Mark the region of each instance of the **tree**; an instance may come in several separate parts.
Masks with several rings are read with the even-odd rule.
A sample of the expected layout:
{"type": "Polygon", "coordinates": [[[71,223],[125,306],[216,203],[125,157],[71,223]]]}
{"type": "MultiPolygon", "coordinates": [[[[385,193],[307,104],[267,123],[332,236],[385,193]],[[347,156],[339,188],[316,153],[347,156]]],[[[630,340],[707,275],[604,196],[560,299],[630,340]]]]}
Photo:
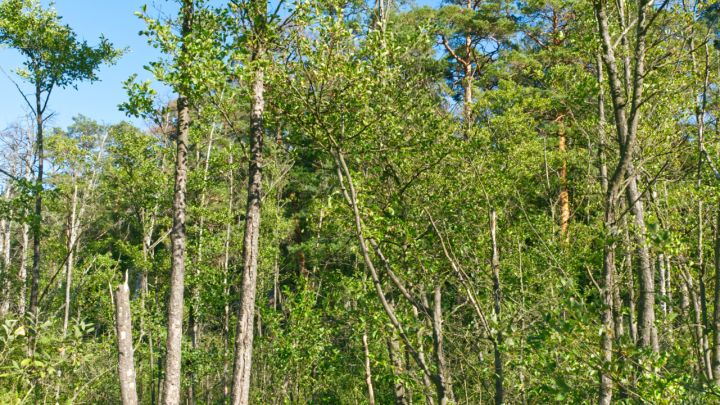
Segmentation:
{"type": "MultiPolygon", "coordinates": [[[[180,4],[179,15],[180,36],[169,33],[174,21],[162,21],[149,17],[145,6],[139,16],[146,22],[147,30],[141,32],[149,38],[149,42],[171,56],[171,60],[151,63],[148,68],[157,79],[171,85],[179,96],[175,102],[177,115],[175,138],[176,145],[175,162],[175,183],[172,213],[173,223],[170,234],[171,240],[171,263],[170,286],[167,308],[167,331],[163,401],[166,405],[180,403],[182,346],[187,235],[186,230],[188,153],[191,124],[191,109],[197,106],[199,95],[213,85],[213,76],[204,70],[220,66],[223,57],[217,53],[218,32],[214,30],[216,21],[212,12],[204,7],[204,1],[182,0],[180,4]],[[203,61],[212,65],[202,65],[203,61]]],[[[137,84],[133,76],[127,83],[131,100],[122,107],[130,114],[146,116],[152,112],[152,93],[145,83],[137,84]]],[[[222,69],[218,69],[217,74],[222,74],[222,69]]]]}
{"type": "Polygon", "coordinates": [[[271,16],[268,15],[268,6],[266,0],[250,0],[235,3],[235,11],[245,18],[244,24],[248,24],[244,39],[246,47],[250,54],[249,67],[252,71],[250,103],[250,153],[247,192],[247,202],[245,218],[245,230],[242,249],[242,276],[235,345],[231,400],[234,405],[245,405],[249,403],[253,342],[258,263],[262,191],[263,145],[265,134],[264,116],[265,112],[265,67],[271,51],[269,42],[271,16]]]}
{"type": "Polygon", "coordinates": [[[43,179],[44,165],[44,126],[49,116],[45,115],[52,92],[56,87],[63,88],[74,85],[80,81],[92,81],[99,80],[96,73],[100,65],[104,63],[113,64],[122,52],[113,48],[111,43],[101,36],[98,47],[92,47],[84,41],[78,41],[75,34],[69,26],[61,24],[61,17],[52,9],[43,8],[38,0],[4,0],[0,5],[0,44],[4,44],[19,51],[25,59],[22,67],[16,71],[21,78],[34,88],[34,102],[15,84],[35,119],[36,138],[35,143],[37,164],[34,191],[35,196],[34,213],[32,220],[33,248],[33,257],[31,280],[30,313],[34,315],[38,313],[38,299],[40,272],[43,179]]]}

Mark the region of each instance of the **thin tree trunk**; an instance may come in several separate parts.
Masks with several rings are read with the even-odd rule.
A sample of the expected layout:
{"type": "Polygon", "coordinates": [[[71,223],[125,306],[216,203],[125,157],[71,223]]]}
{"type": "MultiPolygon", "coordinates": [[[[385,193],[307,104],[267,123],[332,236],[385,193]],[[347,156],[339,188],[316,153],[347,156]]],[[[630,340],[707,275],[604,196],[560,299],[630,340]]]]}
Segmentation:
{"type": "Polygon", "coordinates": [[[496,335],[493,340],[494,360],[495,399],[495,405],[502,405],[504,402],[504,389],[503,384],[504,378],[502,354],[500,348],[502,344],[503,340],[502,330],[500,326],[501,318],[501,302],[502,296],[500,284],[500,269],[499,252],[496,237],[496,212],[493,208],[490,215],[491,256],[491,262],[493,285],[493,297],[494,307],[493,315],[497,330],[496,335]]]}
{"type": "Polygon", "coordinates": [[[364,329],[362,337],[362,341],[364,353],[365,380],[368,393],[368,405],[375,405],[375,397],[372,379],[371,361],[368,343],[368,338],[367,331],[368,330],[364,329]]]}
{"type": "Polygon", "coordinates": [[[452,387],[452,382],[446,362],[444,350],[444,343],[442,309],[442,302],[441,287],[439,283],[435,286],[434,293],[432,323],[435,360],[438,369],[436,378],[438,379],[437,388],[438,401],[440,405],[445,405],[455,403],[452,387]]]}
{"type": "MultiPolygon", "coordinates": [[[[255,304],[259,247],[259,241],[261,209],[262,175],[264,125],[263,118],[265,105],[264,94],[265,90],[264,73],[261,67],[255,71],[252,89],[250,126],[250,158],[248,176],[248,191],[245,226],[245,234],[243,244],[243,269],[240,304],[238,314],[232,390],[232,405],[248,405],[249,399],[254,331],[255,304]]],[[[262,58],[263,50],[256,50],[253,59],[258,60],[262,58]]]]}
{"type": "Polygon", "coordinates": [[[670,256],[666,254],[665,259],[666,281],[666,286],[668,305],[668,313],[673,312],[673,305],[672,282],[672,266],[670,256]]]}
{"type": "MultiPolygon", "coordinates": [[[[186,232],[185,228],[186,212],[187,153],[190,123],[190,109],[186,95],[181,89],[177,103],[178,120],[177,125],[176,142],[177,148],[175,174],[175,183],[173,207],[173,226],[171,232],[171,240],[172,250],[171,255],[172,269],[167,314],[167,333],[165,363],[164,393],[163,397],[165,405],[175,405],[180,404],[182,340],[183,333],[182,324],[183,320],[186,232]]],[[[184,0],[182,7],[182,36],[183,40],[189,36],[192,27],[193,5],[193,0],[184,0]]],[[[181,53],[187,53],[186,44],[183,43],[181,53]]]]}
{"type": "Polygon", "coordinates": [[[394,389],[395,405],[408,405],[408,400],[405,385],[400,377],[404,372],[405,368],[403,365],[402,355],[400,353],[399,343],[395,337],[393,332],[391,330],[390,335],[387,339],[387,343],[388,351],[392,367],[392,370],[394,378],[394,389]]]}
{"type": "Polygon", "coordinates": [[[472,110],[473,112],[473,88],[472,65],[466,63],[463,68],[464,70],[464,77],[462,81],[463,91],[463,117],[465,121],[466,131],[466,137],[469,137],[469,132],[472,127],[473,117],[472,110]]]}
{"type": "MultiPolygon", "coordinates": [[[[607,370],[612,361],[613,309],[613,300],[615,265],[615,239],[618,235],[616,221],[616,203],[623,181],[627,176],[631,183],[635,180],[633,171],[632,161],[640,115],[640,107],[643,101],[643,88],[645,73],[645,39],[650,23],[647,18],[649,4],[643,0],[638,0],[635,47],[631,55],[634,59],[632,81],[624,86],[621,81],[612,38],[611,38],[605,0],[594,0],[594,7],[602,49],[602,58],[608,73],[608,81],[610,89],[617,140],[620,147],[620,158],[609,181],[605,201],[604,227],[607,235],[604,248],[603,305],[601,344],[602,369],[600,375],[599,404],[608,405],[612,402],[613,382],[607,370]],[[628,92],[624,96],[623,86],[628,92]]],[[[643,344],[652,345],[654,313],[653,275],[649,268],[641,267],[641,294],[640,322],[643,326],[643,344]]],[[[637,222],[641,218],[642,210],[635,206],[639,201],[639,195],[628,194],[631,206],[636,208],[634,212],[637,222]]],[[[644,223],[640,230],[643,237],[645,232],[644,223]]]]}
{"type": "MultiPolygon", "coordinates": [[[[9,219],[3,219],[0,223],[0,230],[3,243],[0,252],[2,256],[2,270],[0,273],[0,281],[2,284],[0,291],[2,298],[0,298],[0,319],[4,318],[8,313],[11,307],[10,290],[11,286],[10,263],[11,255],[11,229],[12,221],[9,219]]],[[[6,184],[5,199],[9,200],[11,196],[11,188],[10,183],[6,184]]]]}
{"type": "Polygon", "coordinates": [[[655,281],[653,267],[651,262],[649,249],[647,245],[647,234],[644,216],[644,209],[637,183],[637,176],[631,163],[627,174],[629,182],[626,191],[627,201],[634,218],[634,236],[636,247],[636,255],[638,259],[638,276],[640,291],[638,303],[639,307],[638,318],[638,331],[639,337],[638,346],[642,348],[651,348],[655,353],[660,352],[657,340],[657,331],[655,325],[655,281]]]}
{"type": "Polygon", "coordinates": [[[29,242],[30,224],[24,223],[22,229],[21,237],[20,262],[18,272],[18,285],[19,283],[16,305],[18,315],[22,318],[25,314],[27,302],[26,303],[27,287],[27,261],[29,242]]]}
{"type": "Polygon", "coordinates": [[[630,242],[629,230],[626,221],[624,221],[624,244],[626,247],[624,254],[624,262],[623,266],[628,279],[628,311],[629,315],[628,324],[632,341],[636,344],[638,339],[638,334],[636,316],[636,307],[635,284],[634,280],[635,276],[632,263],[632,252],[629,248],[630,242]]]}
{"type": "MultiPolygon", "coordinates": [[[[707,295],[705,282],[706,274],[706,266],[704,258],[704,204],[701,196],[697,202],[698,227],[697,232],[697,264],[699,271],[699,297],[702,316],[702,347],[710,346],[710,332],[713,331],[713,340],[711,358],[704,357],[706,363],[710,366],[706,372],[708,378],[716,384],[720,384],[720,353],[718,333],[718,305],[720,301],[718,297],[718,274],[715,275],[715,305],[712,325],[708,321],[707,295]]],[[[704,157],[705,118],[707,106],[707,94],[709,83],[710,66],[709,53],[709,40],[706,36],[704,48],[705,55],[699,106],[698,104],[696,111],[698,155],[697,178],[696,186],[699,191],[702,187],[704,157]]],[[[693,69],[696,75],[700,75],[694,49],[694,40],[691,36],[689,43],[693,69]]],[[[718,252],[718,243],[716,234],[715,249],[715,270],[717,274],[718,252]]]]}
{"type": "Polygon", "coordinates": [[[665,255],[661,252],[658,256],[658,262],[659,284],[659,290],[660,296],[662,299],[660,306],[663,315],[663,319],[667,317],[668,312],[667,297],[668,299],[667,290],[667,276],[665,264],[665,255]]]}
{"type": "Polygon", "coordinates": [[[230,391],[229,366],[229,343],[230,335],[229,331],[230,317],[229,282],[230,248],[233,224],[234,179],[233,160],[233,152],[231,149],[229,157],[229,162],[230,168],[229,175],[227,223],[226,228],[224,245],[223,268],[223,297],[224,301],[223,328],[223,394],[226,401],[229,399],[230,391]]]}
{"type": "Polygon", "coordinates": [[[720,385],[720,208],[717,212],[717,224],[714,245],[714,259],[715,281],[714,304],[713,323],[712,327],[713,331],[713,346],[712,357],[713,380],[716,385],[720,385]]]}
{"type": "Polygon", "coordinates": [[[115,293],[116,325],[116,333],[118,349],[118,371],[122,403],[124,405],[135,405],[139,403],[137,394],[136,383],[136,374],[134,364],[132,329],[130,303],[130,293],[127,281],[117,286],[115,293]]]}
{"type": "Polygon", "coordinates": [[[35,194],[34,215],[32,219],[33,245],[33,260],[31,277],[30,310],[31,315],[35,317],[38,315],[38,302],[41,254],[40,248],[41,238],[42,212],[42,200],[44,165],[44,147],[43,126],[44,124],[43,111],[41,103],[41,89],[39,84],[36,84],[36,103],[35,111],[36,125],[36,139],[35,144],[37,164],[37,172],[35,182],[35,194]]]}
{"type": "Polygon", "coordinates": [[[683,269],[683,274],[689,295],[689,299],[692,306],[694,319],[693,324],[694,336],[696,339],[696,348],[699,358],[699,367],[705,381],[711,381],[713,377],[711,358],[708,339],[705,330],[702,319],[702,310],[699,295],[693,283],[691,275],[687,269],[683,269]]]}
{"type": "Polygon", "coordinates": [[[598,153],[599,169],[601,189],[604,196],[607,192],[608,188],[608,174],[605,150],[607,146],[606,126],[605,99],[604,80],[602,58],[601,54],[599,52],[596,56],[597,82],[599,87],[597,104],[598,108],[598,122],[599,142],[598,153]]]}
{"type": "Polygon", "coordinates": [[[559,173],[560,181],[560,192],[559,196],[560,204],[561,234],[563,242],[567,244],[569,241],[569,235],[570,207],[569,194],[567,181],[567,159],[566,155],[567,149],[567,138],[561,115],[557,121],[560,129],[558,133],[559,141],[559,152],[561,160],[561,165],[559,173]]]}
{"type": "MultiPolygon", "coordinates": [[[[425,362],[425,355],[423,342],[424,338],[423,328],[418,328],[416,336],[418,343],[417,348],[419,357],[425,362]]],[[[428,376],[423,373],[422,376],[424,388],[427,394],[428,393],[432,392],[432,382],[428,376]]],[[[425,395],[426,403],[429,405],[434,405],[435,401],[431,395],[425,395]]],[[[413,315],[416,319],[420,319],[418,310],[416,306],[412,306],[412,311],[413,315]]]]}
{"type": "Polygon", "coordinates": [[[65,271],[66,275],[65,286],[64,316],[63,321],[63,336],[66,336],[69,320],[71,295],[72,281],[72,274],[74,262],[74,252],[76,240],[76,231],[77,219],[76,221],[78,192],[77,179],[74,178],[74,182],[73,193],[71,199],[71,207],[67,225],[68,226],[67,235],[67,256],[65,266],[65,271]]]}
{"type": "MultiPolygon", "coordinates": [[[[378,273],[370,257],[367,241],[363,233],[362,219],[360,213],[357,202],[357,195],[349,168],[348,168],[341,150],[335,145],[333,151],[334,157],[336,161],[336,166],[338,178],[343,195],[350,206],[353,214],[356,235],[361,251],[364,262],[370,273],[377,294],[381,302],[382,306],[392,325],[405,344],[407,349],[417,364],[427,376],[428,378],[432,378],[438,392],[449,392],[445,387],[439,387],[444,381],[436,374],[431,372],[425,360],[419,356],[417,349],[413,346],[408,336],[396,315],[394,308],[388,301],[383,290],[378,273]],[[347,188],[344,186],[347,180],[347,188]]],[[[405,289],[401,289],[401,292],[405,293],[405,289]]],[[[392,273],[388,272],[392,279],[392,273]]],[[[378,255],[382,252],[377,251],[378,255]]]]}
{"type": "Polygon", "coordinates": [[[615,268],[615,244],[612,240],[613,236],[616,232],[614,222],[614,209],[613,196],[609,195],[605,203],[605,229],[609,236],[610,241],[606,241],[604,248],[603,281],[602,301],[603,303],[602,322],[601,349],[602,370],[600,374],[600,394],[599,403],[602,405],[610,405],[612,401],[613,385],[611,377],[607,373],[607,369],[610,365],[612,361],[613,339],[614,324],[613,303],[614,278],[615,268]]]}

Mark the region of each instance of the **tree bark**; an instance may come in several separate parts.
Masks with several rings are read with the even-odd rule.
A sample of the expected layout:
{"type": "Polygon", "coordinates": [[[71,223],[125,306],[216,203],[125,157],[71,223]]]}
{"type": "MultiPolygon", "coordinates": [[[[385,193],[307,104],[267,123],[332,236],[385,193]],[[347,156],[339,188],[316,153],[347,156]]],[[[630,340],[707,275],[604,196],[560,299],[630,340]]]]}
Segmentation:
{"type": "Polygon", "coordinates": [[[130,301],[130,293],[127,281],[118,286],[115,292],[116,326],[116,331],[118,350],[118,373],[120,385],[121,397],[123,405],[134,405],[139,404],[136,387],[136,375],[134,363],[130,301]]]}
{"type": "Polygon", "coordinates": [[[25,315],[27,303],[26,301],[27,289],[27,261],[29,242],[30,227],[28,223],[23,224],[21,240],[20,262],[18,272],[18,281],[19,287],[16,304],[18,316],[21,318],[25,315]]]}
{"type": "Polygon", "coordinates": [[[663,253],[659,253],[657,258],[658,262],[659,284],[659,293],[662,298],[660,305],[663,317],[666,318],[668,313],[667,297],[667,283],[665,263],[665,256],[663,253]]]}
{"type": "MultiPolygon", "coordinates": [[[[186,212],[187,155],[190,124],[190,109],[187,97],[181,89],[177,102],[177,111],[178,117],[176,137],[177,150],[176,155],[175,182],[173,208],[173,226],[171,232],[171,258],[172,270],[170,280],[170,289],[167,313],[167,333],[165,363],[165,373],[163,402],[167,405],[175,405],[180,404],[182,340],[183,332],[182,328],[184,301],[184,287],[186,232],[185,228],[186,212]]],[[[183,41],[188,37],[192,29],[193,5],[193,0],[184,0],[182,6],[182,37],[183,41]]],[[[183,43],[181,53],[187,52],[187,44],[183,43]]],[[[181,70],[187,68],[182,65],[181,70]]]]}
{"type": "MultiPolygon", "coordinates": [[[[418,342],[417,348],[419,357],[423,361],[425,361],[425,355],[423,342],[425,334],[424,333],[423,328],[418,328],[416,335],[416,338],[418,342]]],[[[423,385],[426,392],[431,392],[433,384],[429,377],[423,373],[422,375],[423,385]]],[[[425,395],[426,403],[429,405],[434,405],[435,401],[431,395],[425,395]]],[[[415,305],[411,307],[413,315],[416,319],[420,319],[418,309],[415,305]]]]}
{"type": "Polygon", "coordinates": [[[434,290],[433,311],[432,320],[433,338],[435,359],[437,368],[437,387],[438,401],[440,405],[445,405],[455,403],[452,387],[452,382],[446,362],[444,348],[444,343],[442,309],[442,304],[441,285],[437,284],[434,290]]]}
{"type": "Polygon", "coordinates": [[[714,246],[714,256],[715,286],[714,299],[713,328],[713,380],[716,385],[720,385],[720,208],[717,212],[717,225],[714,246]]]}
{"type": "Polygon", "coordinates": [[[504,389],[503,384],[504,378],[502,354],[500,348],[503,341],[502,329],[500,325],[501,304],[500,269],[499,252],[496,237],[496,212],[493,208],[490,215],[491,257],[491,262],[493,286],[493,315],[497,330],[493,340],[494,362],[495,398],[495,405],[502,405],[504,402],[504,389]]]}
{"type": "MultiPolygon", "coordinates": [[[[11,284],[10,266],[12,238],[11,231],[12,221],[9,219],[3,219],[0,223],[0,229],[2,241],[2,249],[0,249],[0,254],[2,257],[2,270],[0,273],[0,281],[2,284],[0,292],[2,294],[2,298],[0,298],[0,319],[4,318],[10,310],[11,304],[10,294],[11,284]]],[[[7,182],[5,192],[5,199],[9,200],[11,196],[11,188],[10,183],[7,182]]]]}
{"type": "Polygon", "coordinates": [[[43,112],[43,108],[41,104],[41,92],[40,83],[36,84],[35,107],[36,129],[36,139],[35,144],[37,164],[37,172],[35,181],[34,190],[35,195],[34,214],[32,220],[33,244],[33,260],[31,277],[30,310],[31,315],[35,317],[38,315],[38,302],[41,254],[40,248],[41,238],[42,212],[42,202],[44,159],[44,146],[43,127],[44,123],[43,112]]]}
{"type": "MultiPolygon", "coordinates": [[[[263,117],[265,105],[264,94],[265,90],[264,73],[261,67],[256,69],[252,89],[250,128],[250,153],[247,206],[246,210],[245,233],[243,244],[243,269],[240,304],[238,312],[232,391],[232,405],[248,405],[249,399],[252,359],[252,350],[254,334],[255,299],[256,295],[261,206],[263,154],[262,154],[264,131],[263,117]]],[[[258,60],[262,58],[263,50],[256,50],[253,59],[258,60]]]]}
{"type": "Polygon", "coordinates": [[[72,274],[74,262],[74,253],[77,231],[77,221],[76,217],[77,211],[77,206],[78,192],[77,179],[74,178],[74,182],[73,193],[71,199],[71,206],[67,224],[67,239],[66,243],[67,251],[67,256],[65,266],[66,277],[65,284],[65,297],[64,306],[63,329],[63,336],[66,336],[69,321],[72,283],[72,274]]]}
{"type": "Polygon", "coordinates": [[[365,329],[362,336],[362,340],[364,355],[365,381],[368,393],[368,405],[375,405],[375,397],[372,379],[372,375],[370,355],[369,349],[368,340],[367,330],[365,329]]]}
{"type": "Polygon", "coordinates": [[[651,348],[654,353],[660,352],[657,340],[657,331],[655,325],[655,281],[654,272],[647,243],[647,234],[644,216],[644,209],[637,183],[637,177],[631,162],[627,175],[629,181],[626,190],[626,197],[634,219],[634,236],[636,247],[636,255],[638,259],[638,276],[640,291],[638,302],[638,346],[642,348],[651,348]]]}
{"type": "Polygon", "coordinates": [[[223,312],[223,331],[224,335],[223,342],[223,394],[226,401],[229,399],[230,391],[229,366],[229,343],[230,335],[229,331],[230,319],[229,279],[230,261],[230,246],[233,226],[234,194],[233,152],[231,149],[229,159],[230,170],[229,175],[227,222],[225,233],[223,263],[223,297],[224,301],[223,312]]]}
{"type": "Polygon", "coordinates": [[[699,295],[694,285],[692,277],[687,269],[683,269],[683,275],[687,288],[690,303],[692,307],[694,317],[692,322],[694,335],[696,342],[696,352],[698,356],[698,366],[704,380],[708,381],[712,381],[713,377],[713,370],[711,356],[708,339],[702,320],[702,310],[699,295]]]}
{"type": "Polygon", "coordinates": [[[613,385],[611,377],[607,373],[607,369],[610,365],[612,361],[614,321],[613,304],[614,277],[615,271],[615,243],[611,240],[616,233],[614,222],[614,196],[611,195],[606,198],[605,207],[605,215],[604,226],[610,241],[606,241],[604,248],[602,304],[603,302],[602,320],[601,351],[602,369],[600,375],[600,386],[599,403],[602,405],[610,405],[612,401],[613,385]]]}
{"type": "Polygon", "coordinates": [[[623,267],[627,276],[628,284],[627,288],[628,294],[628,326],[633,343],[637,344],[638,338],[638,334],[636,316],[636,306],[635,283],[634,279],[635,275],[632,264],[633,262],[631,249],[629,249],[630,245],[630,240],[629,231],[626,221],[624,223],[624,233],[623,231],[624,244],[627,248],[625,249],[623,267]]]}
{"type": "Polygon", "coordinates": [[[559,173],[560,181],[560,192],[559,197],[560,205],[561,235],[563,242],[567,244],[569,241],[569,234],[570,208],[569,193],[567,181],[567,159],[566,155],[567,149],[567,138],[563,122],[562,121],[562,117],[561,115],[557,121],[560,129],[558,133],[559,141],[559,148],[558,148],[561,160],[561,165],[559,173]]]}
{"type": "Polygon", "coordinates": [[[396,405],[408,405],[408,400],[405,385],[399,376],[402,375],[405,370],[401,353],[400,352],[399,343],[391,330],[390,335],[387,339],[387,344],[394,380],[394,396],[396,405]]]}
{"type": "MultiPolygon", "coordinates": [[[[599,402],[604,405],[612,402],[612,380],[607,371],[612,360],[613,310],[613,298],[615,266],[615,240],[618,235],[616,221],[616,203],[623,181],[627,177],[632,185],[634,178],[632,156],[635,148],[637,132],[640,116],[640,107],[643,101],[643,92],[645,72],[645,39],[650,23],[647,19],[649,3],[643,0],[638,0],[635,47],[632,53],[625,53],[634,59],[634,64],[631,81],[623,86],[621,80],[610,31],[605,0],[594,0],[594,7],[602,49],[601,56],[607,71],[617,138],[620,149],[619,160],[608,183],[608,190],[606,194],[604,222],[606,237],[604,249],[603,300],[604,305],[602,318],[601,351],[602,366],[599,391],[599,402]]],[[[654,295],[653,275],[649,266],[640,265],[641,300],[639,317],[642,330],[641,345],[653,345],[654,315],[654,295]]],[[[642,219],[642,209],[635,204],[640,204],[639,193],[627,195],[637,222],[642,219]]],[[[639,233],[645,237],[644,221],[639,233]]],[[[649,261],[649,255],[640,259],[649,261]]],[[[646,246],[643,239],[639,246],[646,246]]],[[[638,188],[635,183],[634,192],[638,188]]]]}

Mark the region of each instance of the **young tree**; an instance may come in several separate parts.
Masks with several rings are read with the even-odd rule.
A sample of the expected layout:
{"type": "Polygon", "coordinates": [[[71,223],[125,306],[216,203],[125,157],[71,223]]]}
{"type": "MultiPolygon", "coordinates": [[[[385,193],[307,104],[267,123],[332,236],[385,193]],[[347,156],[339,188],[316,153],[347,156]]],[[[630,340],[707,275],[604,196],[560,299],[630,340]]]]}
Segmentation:
{"type": "Polygon", "coordinates": [[[37,167],[34,187],[35,201],[32,220],[33,254],[31,277],[30,312],[37,316],[40,272],[43,181],[44,169],[44,125],[51,115],[46,115],[49,100],[53,90],[58,87],[63,88],[74,85],[80,81],[94,81],[100,78],[95,74],[102,63],[113,63],[122,53],[102,36],[99,43],[95,48],[77,39],[74,31],[67,25],[61,24],[61,17],[51,8],[44,8],[38,0],[3,0],[0,6],[0,44],[5,44],[19,51],[24,58],[23,67],[16,71],[20,78],[29,83],[34,91],[34,97],[27,94],[16,84],[17,88],[30,110],[35,120],[36,137],[35,142],[37,167]]]}

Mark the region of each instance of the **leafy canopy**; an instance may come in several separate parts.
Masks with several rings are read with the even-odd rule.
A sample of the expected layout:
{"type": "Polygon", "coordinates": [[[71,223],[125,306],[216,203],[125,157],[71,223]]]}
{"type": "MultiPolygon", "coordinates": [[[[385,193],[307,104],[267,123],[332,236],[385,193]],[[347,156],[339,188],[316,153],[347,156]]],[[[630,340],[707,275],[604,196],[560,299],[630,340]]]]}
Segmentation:
{"type": "Polygon", "coordinates": [[[88,45],[86,41],[78,40],[76,34],[68,25],[62,24],[62,19],[52,7],[44,8],[38,0],[5,0],[0,3],[0,43],[18,50],[25,58],[22,68],[16,71],[23,79],[33,84],[39,92],[51,92],[56,85],[62,88],[69,86],[75,87],[78,81],[95,81],[99,79],[96,73],[99,66],[104,63],[112,64],[121,56],[122,50],[115,49],[107,39],[101,36],[99,44],[95,47],[88,45]]]}

